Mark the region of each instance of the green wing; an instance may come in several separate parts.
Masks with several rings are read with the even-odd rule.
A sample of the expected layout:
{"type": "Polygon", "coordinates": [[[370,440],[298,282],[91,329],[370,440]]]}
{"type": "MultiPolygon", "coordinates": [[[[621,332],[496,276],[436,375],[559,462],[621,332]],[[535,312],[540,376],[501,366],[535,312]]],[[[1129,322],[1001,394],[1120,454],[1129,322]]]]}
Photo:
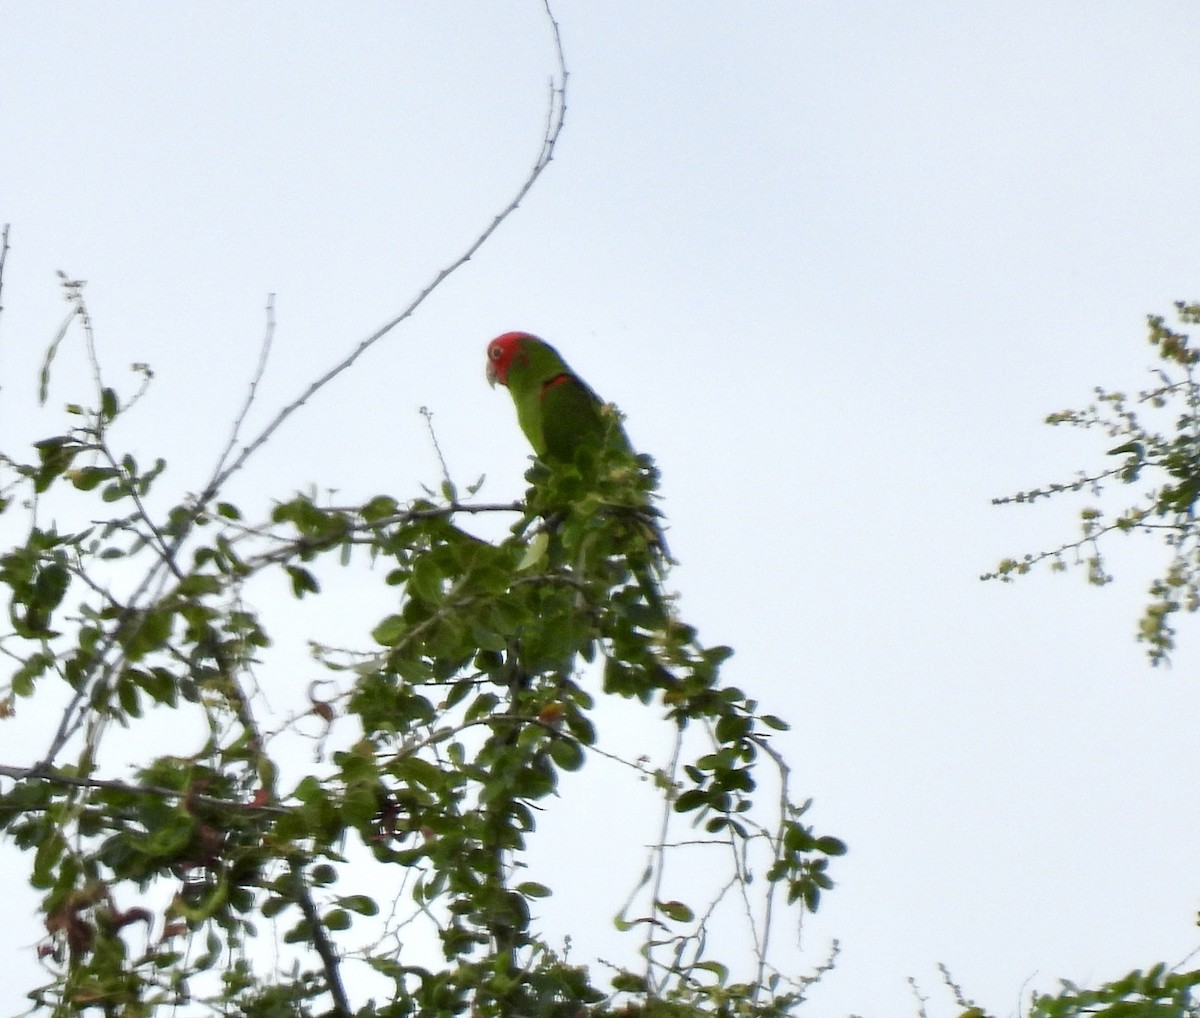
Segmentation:
{"type": "MultiPolygon", "coordinates": [[[[516,408],[519,423],[538,457],[553,463],[574,463],[581,446],[592,444],[600,454],[600,446],[605,444],[604,456],[630,457],[631,466],[634,453],[614,408],[605,405],[592,389],[572,372],[554,348],[532,337],[525,338],[508,372],[507,383],[516,408]]],[[[671,561],[659,523],[659,512],[650,504],[657,477],[652,468],[638,464],[634,470],[623,470],[610,475],[634,478],[635,488],[618,493],[618,499],[607,506],[608,513],[625,519],[641,550],[630,557],[630,567],[650,602],[666,618],[668,611],[654,576],[671,561]]],[[[628,487],[628,480],[616,485],[628,487]]]]}
{"type": "Polygon", "coordinates": [[[515,406],[519,424],[538,457],[545,457],[547,451],[543,428],[542,389],[549,380],[567,371],[566,364],[552,347],[532,337],[526,337],[521,343],[509,369],[507,384],[515,406]]]}
{"type": "Polygon", "coordinates": [[[528,336],[522,343],[509,371],[507,383],[515,405],[520,426],[538,457],[559,462],[572,462],[579,447],[586,443],[600,444],[609,425],[608,413],[599,397],[573,373],[553,346],[528,336]]]}
{"type": "Polygon", "coordinates": [[[571,373],[561,373],[544,384],[540,394],[542,434],[545,458],[563,462],[572,462],[581,445],[588,443],[599,445],[605,434],[606,424],[601,402],[594,392],[571,373]]]}

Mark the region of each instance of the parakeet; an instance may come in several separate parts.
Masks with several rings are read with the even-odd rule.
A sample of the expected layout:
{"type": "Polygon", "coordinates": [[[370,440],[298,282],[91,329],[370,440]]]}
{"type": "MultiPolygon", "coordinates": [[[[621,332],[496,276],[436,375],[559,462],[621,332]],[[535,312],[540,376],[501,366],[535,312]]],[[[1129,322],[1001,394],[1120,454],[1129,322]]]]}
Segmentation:
{"type": "Polygon", "coordinates": [[[487,379],[494,386],[497,381],[507,387],[513,397],[519,424],[538,457],[551,467],[588,465],[582,475],[601,502],[591,508],[610,519],[623,521],[628,539],[624,552],[649,604],[665,619],[668,613],[654,574],[661,576],[670,558],[659,522],[660,512],[651,504],[658,474],[649,458],[635,455],[613,406],[604,403],[569,367],[554,348],[537,337],[523,332],[508,332],[490,341],[487,351],[487,379]],[[594,456],[578,456],[585,446],[591,446],[594,456]]]}
{"type": "Polygon", "coordinates": [[[610,427],[615,428],[622,448],[629,450],[628,442],[613,411],[572,371],[554,348],[535,336],[520,332],[509,332],[491,341],[488,347],[487,377],[490,384],[500,383],[508,388],[514,400],[519,423],[538,457],[553,462],[570,463],[581,444],[590,442],[600,444],[610,427]]]}
{"type": "Polygon", "coordinates": [[[552,464],[573,464],[581,447],[591,444],[599,453],[603,444],[610,469],[623,460],[628,470],[642,478],[634,495],[622,497],[620,503],[642,515],[652,531],[649,542],[661,558],[668,558],[662,533],[655,519],[660,515],[650,502],[657,475],[647,457],[636,457],[621,424],[617,409],[605,403],[569,367],[553,347],[529,333],[508,332],[490,341],[487,352],[487,377],[493,387],[497,381],[506,386],[512,395],[521,427],[538,457],[552,464]]]}

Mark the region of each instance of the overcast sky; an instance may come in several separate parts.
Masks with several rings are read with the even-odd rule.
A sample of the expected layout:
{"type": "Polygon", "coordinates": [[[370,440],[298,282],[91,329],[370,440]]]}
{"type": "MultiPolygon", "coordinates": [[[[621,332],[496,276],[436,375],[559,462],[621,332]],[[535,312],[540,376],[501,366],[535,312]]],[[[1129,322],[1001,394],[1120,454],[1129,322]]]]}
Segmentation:
{"type": "MultiPolygon", "coordinates": [[[[801,967],[819,964],[835,936],[844,950],[837,969],[813,993],[810,1014],[915,1014],[907,976],[932,995],[931,1016],[955,1010],[936,989],[939,960],[986,1007],[1012,1014],[1023,988],[1114,978],[1133,967],[1181,959],[1196,947],[1200,632],[1185,618],[1174,669],[1151,669],[1132,637],[1147,578],[1164,556],[1150,545],[1117,559],[1118,583],[1096,591],[1077,573],[1000,587],[977,578],[1002,557],[1074,537],[1073,507],[993,508],[989,499],[1100,463],[1105,443],[1042,426],[1045,413],[1085,403],[1094,384],[1137,389],[1147,379],[1143,316],[1200,296],[1199,19],[1193,2],[767,2],[740,4],[614,1],[557,5],[571,78],[567,124],[556,159],[514,218],[412,318],[281,431],[232,493],[253,506],[311,483],[363,498],[384,489],[408,497],[439,476],[418,407],[430,407],[450,470],[462,486],[486,473],[486,499],[519,496],[527,450],[506,396],[485,386],[483,347],[495,333],[524,328],[549,338],[596,390],[626,411],[631,438],[660,463],[683,613],[708,641],[736,648],[725,677],[795,724],[780,740],[817,829],[850,842],[819,916],[805,921],[801,967]]],[[[172,494],[197,489],[216,457],[257,357],[267,293],[276,293],[278,329],[257,423],[402,307],[494,217],[538,152],[554,55],[539,3],[6,4],[0,12],[0,221],[13,224],[0,321],[0,433],[5,451],[55,430],[87,371],[62,353],[48,409],[32,409],[37,362],[64,313],[56,269],[85,280],[103,362],[117,385],[130,361],[150,362],[157,378],[128,433],[142,456],[166,455],[172,494]]],[[[546,925],[596,943],[638,869],[636,852],[607,900],[594,891],[547,904],[546,925]]],[[[589,873],[617,858],[598,830],[547,821],[548,834],[589,873]]],[[[41,926],[31,910],[4,923],[5,956],[31,960],[41,926]]],[[[26,980],[0,988],[0,1013],[17,1010],[26,980]]],[[[7,866],[4,895],[25,876],[7,866]]]]}

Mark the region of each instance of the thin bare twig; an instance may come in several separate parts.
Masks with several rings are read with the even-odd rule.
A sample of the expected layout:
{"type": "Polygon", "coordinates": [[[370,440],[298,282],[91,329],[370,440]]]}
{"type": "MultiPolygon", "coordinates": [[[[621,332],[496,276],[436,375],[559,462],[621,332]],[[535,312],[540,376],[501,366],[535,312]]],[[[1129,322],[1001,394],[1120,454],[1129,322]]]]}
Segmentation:
{"type": "MultiPolygon", "coordinates": [[[[9,250],[9,238],[10,224],[6,223],[0,233],[0,296],[2,298],[4,270],[7,254],[9,250]]],[[[5,307],[0,299],[0,313],[1,315],[5,307]]]]}
{"type": "Polygon", "coordinates": [[[540,150],[529,173],[512,199],[473,242],[452,262],[437,273],[431,282],[398,314],[364,339],[344,358],[306,387],[301,394],[283,407],[258,435],[243,447],[233,461],[216,472],[198,499],[198,507],[206,505],[232,475],[242,468],[248,459],[267,442],[277,429],[313,396],[356,362],[360,356],[413,314],[447,278],[467,263],[500,226],[517,208],[550,163],[565,121],[567,72],[559,27],[546,0],[544,6],[552,29],[558,65],[558,78],[551,81],[547,121],[540,150]]]}
{"type": "MultiPolygon", "coordinates": [[[[565,122],[567,73],[559,26],[552,13],[548,0],[543,1],[552,30],[558,67],[557,79],[552,79],[546,125],[539,153],[524,181],[513,198],[457,259],[442,269],[424,289],[397,315],[359,343],[348,355],[308,386],[299,396],[282,408],[268,424],[227,463],[228,453],[223,456],[208,483],[190,508],[191,521],[201,515],[229,478],[244,466],[250,457],[267,442],[277,429],[313,396],[356,362],[361,355],[405,320],[451,275],[468,262],[499,227],[516,209],[552,160],[555,148],[565,122]]],[[[79,725],[83,715],[74,716],[84,703],[97,669],[112,671],[104,662],[114,642],[110,637],[98,650],[93,666],[81,678],[74,697],[65,712],[49,749],[40,766],[49,766],[79,725]]],[[[161,558],[148,572],[131,597],[118,625],[123,624],[133,612],[164,566],[161,558]]],[[[170,562],[186,540],[190,527],[182,525],[166,550],[165,561],[170,562]]],[[[84,319],[89,338],[89,352],[100,388],[89,321],[84,319]]]]}
{"type": "MultiPolygon", "coordinates": [[[[774,749],[766,739],[758,738],[755,745],[773,760],[779,772],[780,787],[779,802],[779,825],[775,838],[769,840],[776,853],[776,859],[783,852],[786,829],[790,806],[789,787],[790,767],[780,753],[774,749]]],[[[758,953],[758,966],[755,982],[755,999],[764,985],[772,930],[774,907],[779,886],[778,882],[770,882],[766,892],[761,943],[755,930],[756,949],[758,953]]]]}
{"type": "MultiPolygon", "coordinates": [[[[73,309],[74,316],[79,318],[84,329],[85,347],[95,386],[98,406],[103,406],[103,384],[100,364],[96,348],[94,326],[82,292],[87,281],[73,279],[60,269],[58,275],[66,292],[66,299],[73,309]]],[[[60,330],[53,348],[65,333],[67,326],[72,319],[68,319],[60,330]]],[[[104,423],[103,414],[97,414],[97,428],[102,431],[104,423]]],[[[49,362],[52,354],[48,354],[44,372],[48,374],[49,362]]]]}
{"type": "Polygon", "coordinates": [[[218,461],[214,474],[220,474],[237,443],[242,425],[256,398],[258,387],[264,375],[276,329],[275,308],[275,295],[269,293],[266,308],[266,327],[260,347],[258,362],[250,383],[246,397],[235,421],[228,441],[218,461]]]}
{"type": "MultiPolygon", "coordinates": [[[[654,868],[651,895],[650,914],[654,915],[658,910],[665,871],[665,856],[670,822],[674,813],[674,796],[667,792],[664,796],[661,823],[658,841],[652,850],[651,863],[654,868]]],[[[666,776],[665,787],[673,788],[683,745],[683,727],[678,727],[675,734],[675,743],[670,761],[665,771],[666,776]]],[[[647,928],[646,943],[644,949],[646,964],[645,978],[649,985],[653,985],[655,960],[653,951],[655,930],[654,923],[648,923],[647,928]]],[[[666,974],[660,989],[665,988],[666,974]]]]}
{"type": "Polygon", "coordinates": [[[451,490],[452,484],[447,464],[433,426],[433,413],[427,406],[423,406],[418,410],[425,420],[427,429],[442,471],[442,478],[447,491],[451,490]]]}

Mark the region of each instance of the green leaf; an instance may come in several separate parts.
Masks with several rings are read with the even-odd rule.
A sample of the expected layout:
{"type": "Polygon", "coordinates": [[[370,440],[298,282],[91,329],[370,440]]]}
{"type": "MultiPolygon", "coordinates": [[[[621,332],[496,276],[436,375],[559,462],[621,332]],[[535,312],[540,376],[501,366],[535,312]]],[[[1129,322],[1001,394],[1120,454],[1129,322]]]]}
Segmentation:
{"type": "Polygon", "coordinates": [[[343,908],[361,915],[370,916],[378,914],[379,909],[377,903],[371,898],[365,895],[354,895],[336,898],[337,904],[343,908]]]}
{"type": "Polygon", "coordinates": [[[112,388],[104,387],[101,393],[101,406],[100,410],[101,416],[105,421],[111,421],[119,414],[119,403],[116,392],[112,388]]]}
{"type": "Polygon", "coordinates": [[[570,739],[562,738],[554,738],[550,744],[550,755],[555,764],[564,771],[575,771],[582,767],[585,761],[585,755],[583,749],[570,739]]]}
{"type": "Polygon", "coordinates": [[[123,711],[130,717],[135,718],[141,717],[140,699],[137,686],[133,682],[130,674],[131,670],[127,669],[117,683],[116,689],[119,702],[123,711]]]}
{"type": "Polygon", "coordinates": [[[135,615],[119,634],[119,638],[129,660],[136,661],[168,644],[173,630],[174,616],[172,612],[163,608],[146,610],[141,616],[135,615]]]}
{"type": "Polygon", "coordinates": [[[70,479],[75,488],[82,491],[91,491],[102,482],[118,475],[112,467],[86,466],[73,471],[70,475],[70,479]]]}
{"type": "Polygon", "coordinates": [[[286,898],[272,895],[266,898],[262,905],[261,912],[262,916],[269,919],[273,918],[283,912],[286,908],[294,906],[295,903],[286,898]]]}
{"type": "Polygon", "coordinates": [[[532,568],[545,558],[549,544],[549,534],[543,530],[529,542],[517,567],[517,571],[526,571],[532,568]]]}
{"type": "Polygon", "coordinates": [[[372,632],[372,639],[377,643],[383,646],[391,646],[397,643],[408,627],[404,619],[398,615],[390,615],[377,625],[372,632]]]}
{"type": "Polygon", "coordinates": [[[660,911],[670,919],[677,922],[692,922],[694,919],[694,914],[690,908],[684,903],[677,901],[670,901],[666,902],[657,902],[660,911]]]}
{"type": "Polygon", "coordinates": [[[342,909],[333,909],[324,916],[323,922],[327,929],[334,931],[340,931],[349,929],[352,922],[351,914],[342,909]]]}
{"type": "Polygon", "coordinates": [[[706,791],[698,789],[689,789],[680,794],[675,802],[674,807],[675,812],[684,813],[700,809],[708,804],[709,797],[706,791]]]}
{"type": "Polygon", "coordinates": [[[156,667],[143,674],[138,684],[156,701],[173,707],[178,703],[178,685],[174,675],[164,668],[156,667]]]}
{"type": "Polygon", "coordinates": [[[61,343],[78,312],[74,307],[63,321],[48,347],[39,373],[38,396],[39,405],[45,405],[48,395],[48,389],[50,378],[50,368],[53,360],[61,343]]]}
{"type": "Polygon", "coordinates": [[[310,571],[298,566],[288,565],[284,567],[291,580],[291,586],[293,594],[298,599],[309,593],[319,593],[320,589],[318,581],[310,571]]]}
{"type": "Polygon", "coordinates": [[[54,663],[54,656],[47,652],[38,651],[32,654],[12,675],[10,679],[11,689],[14,695],[20,697],[26,697],[32,694],[35,680],[47,671],[54,663]]]}
{"type": "Polygon", "coordinates": [[[177,592],[182,598],[190,600],[197,600],[205,596],[219,593],[221,589],[221,584],[218,578],[210,574],[192,573],[184,577],[177,588],[177,592]]]}
{"type": "Polygon", "coordinates": [[[315,887],[327,886],[337,881],[337,871],[333,866],[327,863],[322,863],[313,866],[309,872],[309,877],[315,887]]]}
{"type": "Polygon", "coordinates": [[[436,604],[444,599],[443,585],[444,576],[440,568],[431,555],[424,555],[415,562],[408,584],[409,592],[431,604],[436,604]]]}
{"type": "Polygon", "coordinates": [[[68,436],[59,436],[34,443],[39,455],[40,465],[35,477],[35,491],[39,493],[45,492],[55,480],[69,469],[76,455],[82,451],[82,447],[68,436]]]}
{"type": "Polygon", "coordinates": [[[611,978],[611,984],[616,992],[635,994],[645,994],[648,989],[645,978],[623,970],[611,978]]]}
{"type": "Polygon", "coordinates": [[[365,785],[357,784],[347,790],[343,808],[343,815],[346,823],[361,829],[369,825],[378,811],[378,800],[374,789],[365,785]]]}
{"type": "Polygon", "coordinates": [[[815,851],[817,842],[809,830],[802,825],[794,822],[788,824],[784,834],[784,846],[787,851],[795,853],[815,851]]]}
{"type": "Polygon", "coordinates": [[[695,963],[694,968],[710,972],[716,977],[718,984],[723,985],[727,982],[729,974],[728,968],[724,965],[714,960],[704,960],[695,963]]]}
{"type": "Polygon", "coordinates": [[[398,504],[394,498],[380,495],[373,498],[361,508],[360,513],[365,522],[374,523],[397,514],[398,510],[398,504]]]}
{"type": "Polygon", "coordinates": [[[186,848],[194,833],[195,823],[182,813],[173,813],[166,821],[161,823],[140,846],[147,855],[162,859],[175,859],[186,848]]]}

